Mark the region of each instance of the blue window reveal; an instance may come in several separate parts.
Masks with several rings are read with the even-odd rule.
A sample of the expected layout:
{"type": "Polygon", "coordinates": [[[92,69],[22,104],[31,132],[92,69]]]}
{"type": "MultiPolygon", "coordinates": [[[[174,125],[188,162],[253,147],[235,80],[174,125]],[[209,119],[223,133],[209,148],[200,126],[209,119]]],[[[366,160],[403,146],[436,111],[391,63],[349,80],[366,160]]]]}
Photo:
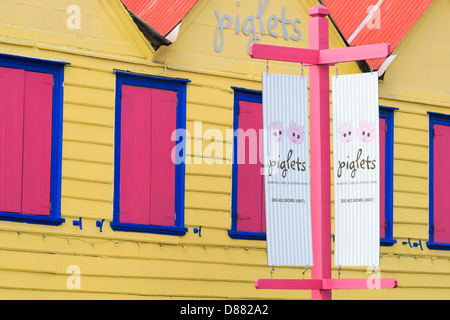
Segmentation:
{"type": "MultiPolygon", "coordinates": [[[[56,226],[66,222],[61,217],[61,177],[62,155],[63,93],[64,71],[64,66],[69,64],[64,62],[52,61],[16,56],[4,54],[0,54],[0,68],[5,68],[5,70],[19,70],[28,74],[32,74],[36,77],[52,78],[53,82],[53,89],[49,89],[46,99],[51,102],[51,110],[48,115],[49,130],[49,141],[45,140],[50,150],[49,162],[52,162],[48,165],[50,177],[50,190],[49,192],[50,204],[45,204],[48,215],[36,212],[24,213],[15,211],[13,212],[0,212],[0,220],[34,224],[51,225],[56,226]]],[[[29,188],[29,184],[25,187],[29,188]]]]}
{"type": "MultiPolygon", "coordinates": [[[[262,183],[258,184],[262,190],[258,189],[256,193],[248,194],[248,188],[239,189],[239,176],[242,176],[242,172],[239,172],[240,165],[238,163],[238,154],[240,140],[238,131],[243,128],[242,122],[244,122],[243,118],[245,113],[246,123],[254,123],[254,119],[262,125],[262,92],[232,87],[234,90],[234,123],[233,127],[234,131],[232,175],[232,221],[231,230],[228,231],[229,236],[233,239],[260,240],[266,240],[265,226],[264,197],[264,192],[262,188],[264,184],[263,177],[257,171],[252,179],[261,179],[262,183]],[[241,208],[259,208],[255,211],[251,212],[245,212],[244,209],[238,209],[241,203],[241,208]],[[243,201],[248,202],[247,206],[242,205],[243,201]],[[243,113],[243,107],[249,109],[243,113]],[[250,118],[255,116],[259,119],[250,118]]],[[[253,128],[257,133],[259,128],[253,128]]],[[[244,130],[250,129],[246,127],[244,130]]],[[[243,170],[243,165],[240,169],[243,170]]]]}
{"type": "MultiPolygon", "coordinates": [[[[385,126],[385,142],[384,159],[385,169],[385,175],[384,179],[385,183],[384,188],[384,220],[382,216],[380,220],[381,224],[380,228],[384,228],[384,237],[381,237],[381,246],[391,246],[397,242],[393,237],[393,170],[394,148],[394,112],[397,108],[386,107],[380,106],[379,113],[380,120],[384,120],[385,126]]],[[[383,132],[379,133],[383,135],[383,132]]]]}
{"type": "Polygon", "coordinates": [[[443,250],[450,250],[450,198],[450,170],[448,164],[448,160],[450,156],[450,115],[430,112],[428,112],[429,116],[429,197],[429,240],[427,244],[428,249],[443,250]]]}

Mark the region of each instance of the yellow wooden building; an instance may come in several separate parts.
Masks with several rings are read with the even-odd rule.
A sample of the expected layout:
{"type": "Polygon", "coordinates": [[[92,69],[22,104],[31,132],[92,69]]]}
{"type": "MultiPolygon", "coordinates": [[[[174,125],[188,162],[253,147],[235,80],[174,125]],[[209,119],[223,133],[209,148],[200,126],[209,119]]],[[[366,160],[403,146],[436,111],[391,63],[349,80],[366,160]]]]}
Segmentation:
{"type": "MultiPolygon", "coordinates": [[[[254,232],[240,238],[233,216],[233,135],[228,132],[234,128],[236,98],[243,95],[256,96],[261,92],[261,74],[266,71],[267,62],[250,59],[247,46],[258,37],[258,43],[308,48],[308,9],[317,4],[315,0],[268,1],[263,11],[259,0],[224,1],[218,0],[199,0],[183,21],[176,41],[171,43],[129,12],[119,0],[5,0],[0,2],[0,68],[54,74],[53,109],[61,112],[53,117],[52,147],[59,149],[52,152],[51,203],[49,218],[41,218],[22,212],[0,214],[0,299],[311,299],[310,291],[255,290],[254,279],[271,277],[271,267],[267,266],[266,242],[254,232]],[[183,110],[178,128],[185,128],[192,136],[187,142],[185,164],[177,188],[184,186],[176,196],[182,206],[176,208],[175,227],[164,229],[129,229],[127,224],[116,219],[115,198],[120,191],[118,185],[117,118],[122,89],[127,80],[139,87],[163,83],[178,92],[178,102],[183,110]],[[282,24],[279,19],[290,19],[290,23],[282,24]]],[[[394,52],[397,56],[380,82],[380,106],[393,108],[393,231],[390,245],[381,247],[381,277],[397,277],[400,287],[390,290],[346,290],[333,292],[333,299],[450,299],[450,251],[426,247],[429,240],[429,112],[450,115],[448,36],[450,5],[446,0],[435,0],[394,52]]],[[[272,73],[300,74],[302,68],[295,64],[271,62],[267,65],[272,73]]],[[[278,267],[273,274],[274,278],[301,278],[304,268],[278,267]]],[[[372,277],[372,271],[360,268],[343,268],[341,278],[372,277]]],[[[330,48],[346,47],[346,43],[334,25],[330,22],[330,48]]],[[[363,72],[356,62],[339,64],[339,75],[363,72]]],[[[337,277],[338,269],[333,269],[333,277],[337,277]]]]}

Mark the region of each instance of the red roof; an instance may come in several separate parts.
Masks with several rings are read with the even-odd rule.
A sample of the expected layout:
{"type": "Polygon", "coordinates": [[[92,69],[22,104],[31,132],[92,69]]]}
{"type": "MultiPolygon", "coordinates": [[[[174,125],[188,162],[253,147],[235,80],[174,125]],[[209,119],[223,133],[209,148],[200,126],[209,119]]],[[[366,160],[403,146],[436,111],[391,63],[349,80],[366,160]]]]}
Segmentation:
{"type": "MultiPolygon", "coordinates": [[[[360,0],[356,1],[342,0],[322,0],[324,4],[329,10],[331,16],[335,22],[338,28],[351,46],[363,45],[381,43],[390,43],[392,52],[431,4],[433,0],[360,0]],[[379,11],[375,10],[371,18],[366,19],[373,8],[378,5],[379,11]]],[[[385,59],[374,60],[374,69],[378,69],[385,59]]],[[[367,62],[371,65],[371,60],[367,62]]]]}
{"type": "MultiPolygon", "coordinates": [[[[391,44],[391,50],[393,51],[434,0],[360,0],[356,1],[348,0],[321,0],[328,9],[331,16],[344,37],[352,46],[381,43],[387,42],[391,44]],[[376,10],[372,10],[372,16],[370,13],[374,6],[376,10]]],[[[198,0],[121,0],[127,8],[156,30],[159,34],[166,36],[182,21],[198,0]]],[[[385,59],[377,59],[373,61],[375,70],[379,68],[385,59]]]]}
{"type": "Polygon", "coordinates": [[[164,36],[168,34],[182,21],[198,0],[122,0],[123,4],[131,11],[156,30],[160,34],[164,36]]]}

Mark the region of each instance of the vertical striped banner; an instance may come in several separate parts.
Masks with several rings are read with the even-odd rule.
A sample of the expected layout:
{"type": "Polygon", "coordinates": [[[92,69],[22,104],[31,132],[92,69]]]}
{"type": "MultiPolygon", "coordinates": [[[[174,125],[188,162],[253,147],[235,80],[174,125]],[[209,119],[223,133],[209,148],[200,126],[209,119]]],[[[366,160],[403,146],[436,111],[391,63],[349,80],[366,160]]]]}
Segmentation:
{"type": "Polygon", "coordinates": [[[310,184],[309,146],[308,105],[308,79],[304,77],[272,74],[263,74],[263,108],[264,154],[266,222],[268,265],[273,266],[313,266],[311,219],[310,184]]]}
{"type": "Polygon", "coordinates": [[[332,78],[333,132],[334,201],[335,207],[335,266],[379,266],[380,238],[380,163],[378,73],[366,73],[362,74],[337,76],[332,78]]]}

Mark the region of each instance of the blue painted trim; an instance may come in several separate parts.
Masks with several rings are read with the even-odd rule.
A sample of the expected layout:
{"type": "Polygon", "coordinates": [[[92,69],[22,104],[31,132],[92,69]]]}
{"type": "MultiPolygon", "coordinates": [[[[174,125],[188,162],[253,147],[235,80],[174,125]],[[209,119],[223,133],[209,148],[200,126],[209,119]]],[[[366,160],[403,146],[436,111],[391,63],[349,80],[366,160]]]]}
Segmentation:
{"type": "MultiPolygon", "coordinates": [[[[177,111],[177,128],[184,132],[186,128],[186,91],[189,80],[165,78],[150,76],[119,71],[115,71],[116,75],[115,122],[115,143],[114,160],[115,158],[114,177],[113,221],[110,224],[112,229],[116,231],[141,232],[150,233],[176,235],[183,236],[189,229],[184,228],[185,220],[185,159],[180,164],[176,164],[175,183],[175,227],[165,226],[157,226],[120,223],[120,179],[121,141],[122,85],[130,85],[165,90],[176,91],[178,100],[177,111]]],[[[182,145],[182,150],[186,150],[185,145],[186,136],[182,134],[176,143],[182,145]]],[[[183,155],[184,159],[186,154],[183,155]]]]}
{"type": "Polygon", "coordinates": [[[4,54],[0,54],[0,67],[9,68],[20,69],[33,72],[52,74],[54,83],[53,92],[52,123],[51,178],[51,186],[50,195],[51,207],[49,217],[43,216],[25,215],[18,213],[14,213],[0,212],[0,220],[19,222],[24,223],[50,225],[60,225],[66,221],[61,218],[61,195],[62,163],[62,148],[63,126],[63,102],[64,90],[63,86],[64,80],[64,67],[70,63],[53,61],[4,54]]]}
{"type": "Polygon", "coordinates": [[[450,244],[446,243],[438,243],[430,241],[429,240],[426,244],[429,249],[438,250],[443,250],[450,251],[450,244]]]}
{"type": "MultiPolygon", "coordinates": [[[[228,235],[233,239],[250,240],[266,240],[266,233],[241,232],[237,230],[237,200],[238,194],[237,190],[238,182],[238,136],[234,134],[233,147],[232,179],[232,208],[231,206],[232,217],[231,230],[228,231],[228,235]]],[[[234,90],[233,123],[233,128],[234,132],[238,132],[239,126],[239,105],[240,101],[244,101],[258,103],[262,103],[262,91],[257,91],[234,87],[231,88],[234,90]]]]}
{"type": "Polygon", "coordinates": [[[389,239],[385,238],[386,239],[380,239],[380,246],[392,246],[397,243],[397,240],[393,239],[389,239]]]}
{"type": "Polygon", "coordinates": [[[436,243],[434,240],[434,232],[433,234],[434,226],[434,137],[433,135],[434,125],[439,125],[450,126],[450,115],[440,113],[428,112],[429,116],[429,240],[426,244],[429,249],[440,250],[450,250],[450,243],[436,243]]]}
{"type": "Polygon", "coordinates": [[[266,239],[266,233],[243,232],[240,231],[230,230],[229,229],[228,234],[230,237],[230,238],[238,240],[260,240],[265,241],[266,239]]]}
{"type": "Polygon", "coordinates": [[[120,221],[120,175],[121,153],[121,122],[122,106],[121,102],[122,92],[122,83],[117,75],[116,78],[116,86],[115,109],[115,114],[114,151],[114,179],[113,202],[113,220],[112,224],[116,221],[120,221]]]}
{"type": "Polygon", "coordinates": [[[0,220],[4,221],[8,221],[22,223],[35,224],[53,226],[58,226],[65,222],[65,219],[52,217],[24,214],[4,212],[0,212],[0,220]]]}
{"type": "Polygon", "coordinates": [[[236,101],[244,101],[258,103],[262,103],[262,91],[259,91],[242,88],[235,87],[231,87],[234,91],[234,97],[235,107],[236,105],[236,101]]]}
{"type": "MultiPolygon", "coordinates": [[[[432,123],[433,125],[436,124],[441,125],[450,126],[450,114],[446,114],[431,112],[427,112],[429,116],[430,124],[432,123]]],[[[430,129],[432,128],[431,126],[430,129]]]]}
{"type": "Polygon", "coordinates": [[[186,84],[191,82],[191,81],[187,79],[175,78],[169,78],[150,75],[134,73],[123,71],[118,70],[114,70],[114,73],[118,76],[122,77],[124,79],[128,77],[131,81],[139,81],[140,78],[143,81],[152,81],[171,83],[180,83],[180,84],[184,83],[186,84]]]}
{"type": "Polygon", "coordinates": [[[385,217],[386,225],[385,238],[379,240],[382,246],[391,246],[397,242],[397,240],[393,239],[393,177],[394,173],[393,171],[394,149],[394,111],[398,110],[398,108],[379,106],[379,117],[385,119],[387,128],[385,149],[385,217]]]}
{"type": "Polygon", "coordinates": [[[66,65],[70,65],[70,63],[66,62],[57,61],[40,59],[36,58],[26,57],[8,54],[0,53],[0,64],[8,64],[8,68],[24,69],[30,71],[41,72],[36,70],[41,67],[54,69],[66,65]]]}
{"type": "Polygon", "coordinates": [[[392,111],[397,111],[400,109],[395,107],[379,106],[380,110],[380,112],[383,111],[387,111],[387,112],[391,111],[394,112],[392,111]]]}
{"type": "Polygon", "coordinates": [[[160,234],[165,235],[184,236],[188,231],[188,229],[184,227],[173,227],[167,226],[147,225],[127,223],[114,222],[114,221],[110,223],[111,228],[115,231],[134,232],[143,233],[160,234]]]}

